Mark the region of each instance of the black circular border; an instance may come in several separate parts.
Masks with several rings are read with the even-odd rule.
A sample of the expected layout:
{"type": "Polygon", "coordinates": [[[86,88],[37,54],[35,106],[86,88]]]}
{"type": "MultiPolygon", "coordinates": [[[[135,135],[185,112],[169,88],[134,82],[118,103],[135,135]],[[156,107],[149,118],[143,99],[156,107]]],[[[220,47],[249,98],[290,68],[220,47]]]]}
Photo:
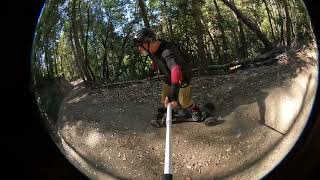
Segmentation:
{"type": "MultiPolygon", "coordinates": [[[[6,6],[4,26],[2,27],[7,31],[1,35],[6,39],[2,61],[4,63],[2,72],[5,72],[2,78],[2,98],[4,114],[2,114],[1,122],[2,142],[4,142],[2,157],[4,157],[5,172],[13,179],[20,176],[24,179],[86,179],[86,177],[71,164],[60,151],[43,127],[35,99],[29,85],[31,76],[30,71],[30,59],[35,28],[45,0],[30,0],[24,3],[14,2],[6,6]]],[[[279,165],[263,179],[309,179],[319,176],[317,171],[320,166],[320,90],[318,88],[314,106],[309,120],[300,138],[294,147],[279,165]]],[[[320,47],[320,22],[319,1],[315,0],[304,0],[306,6],[308,10],[316,37],[318,47],[320,47]]]]}

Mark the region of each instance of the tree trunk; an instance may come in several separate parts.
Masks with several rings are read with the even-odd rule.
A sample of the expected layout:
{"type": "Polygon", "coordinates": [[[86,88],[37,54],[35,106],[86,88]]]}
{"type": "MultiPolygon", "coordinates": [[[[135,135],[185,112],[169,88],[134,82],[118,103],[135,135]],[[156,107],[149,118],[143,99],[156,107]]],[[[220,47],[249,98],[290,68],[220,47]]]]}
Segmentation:
{"type": "Polygon", "coordinates": [[[246,36],[244,31],[243,29],[243,25],[241,21],[239,19],[238,21],[239,30],[240,34],[239,32],[239,37],[241,44],[240,50],[241,52],[241,56],[244,60],[247,59],[248,55],[248,51],[247,46],[246,36]]]}
{"type": "Polygon", "coordinates": [[[150,28],[149,20],[148,18],[148,14],[146,10],[144,0],[138,0],[138,4],[140,9],[140,15],[144,22],[144,24],[146,28],[150,28]]]}
{"type": "Polygon", "coordinates": [[[93,72],[90,66],[90,64],[88,58],[88,38],[89,34],[90,22],[90,15],[89,8],[88,6],[87,13],[87,27],[85,41],[85,52],[84,50],[85,54],[84,52],[85,58],[85,65],[89,71],[91,78],[92,76],[93,81],[95,81],[95,77],[93,72]]]}
{"type": "Polygon", "coordinates": [[[86,79],[84,73],[80,65],[80,64],[76,50],[75,51],[74,39],[72,31],[72,26],[70,29],[69,35],[70,33],[70,42],[73,54],[74,60],[77,70],[77,74],[79,74],[79,75],[83,80],[85,83],[86,79]]]}
{"type": "Polygon", "coordinates": [[[280,6],[279,1],[277,1],[276,6],[277,4],[277,8],[276,8],[278,12],[279,19],[280,33],[280,39],[279,37],[281,44],[285,44],[284,35],[283,19],[284,19],[281,12],[281,4],[280,6]]]}
{"type": "MultiPolygon", "coordinates": [[[[191,12],[194,20],[195,22],[195,32],[197,39],[197,47],[198,55],[200,62],[200,67],[204,67],[206,63],[205,49],[204,38],[203,40],[204,34],[204,29],[205,29],[201,21],[202,14],[199,2],[198,0],[192,0],[192,8],[191,12]]],[[[201,71],[200,73],[202,73],[201,71]]]]}
{"type": "MultiPolygon", "coordinates": [[[[297,27],[297,15],[296,17],[294,16],[290,16],[291,18],[291,31],[292,35],[291,39],[293,42],[296,38],[296,34],[295,27],[297,27]]],[[[293,9],[295,9],[295,2],[292,2],[291,0],[291,6],[289,1],[288,4],[289,2],[289,13],[290,11],[292,15],[294,11],[293,9]]]]}
{"type": "Polygon", "coordinates": [[[51,55],[51,53],[49,53],[49,58],[48,56],[49,60],[48,58],[49,62],[49,69],[51,76],[49,77],[54,78],[55,75],[54,70],[54,60],[51,55]]]}
{"type": "MultiPolygon", "coordinates": [[[[212,35],[208,26],[206,25],[208,24],[204,16],[201,14],[202,15],[201,18],[202,22],[204,22],[203,24],[207,33],[208,33],[210,40],[215,50],[218,55],[218,64],[219,62],[223,63],[221,61],[222,59],[220,51],[220,49],[214,39],[215,39],[217,38],[212,36],[216,36],[214,34],[212,35]]],[[[213,53],[209,52],[207,53],[211,55],[213,53]]],[[[213,57],[211,56],[212,58],[210,59],[213,59],[213,57]]]]}
{"type": "MultiPolygon", "coordinates": [[[[294,42],[297,38],[297,36],[298,32],[297,32],[299,24],[300,18],[297,17],[299,16],[291,16],[292,20],[292,35],[293,37],[292,38],[294,42]]],[[[291,3],[290,9],[292,15],[293,13],[294,15],[295,10],[300,8],[299,7],[299,5],[297,5],[301,3],[296,3],[296,1],[292,2],[291,3]]],[[[309,16],[308,15],[307,12],[305,15],[309,16]]],[[[300,29],[299,30],[300,32],[300,29]]]]}
{"type": "Polygon", "coordinates": [[[34,64],[34,69],[35,73],[34,73],[36,77],[34,78],[39,79],[37,78],[41,77],[41,62],[40,62],[41,60],[37,52],[36,51],[35,49],[33,52],[33,58],[35,63],[34,64]]]}
{"type": "Polygon", "coordinates": [[[290,15],[289,11],[288,4],[287,0],[282,0],[282,1],[284,7],[286,18],[286,34],[287,46],[291,46],[291,34],[292,24],[290,15]]]}
{"type": "MultiPolygon", "coordinates": [[[[278,42],[277,43],[281,41],[280,38],[279,33],[280,35],[280,27],[279,27],[277,18],[275,18],[279,15],[276,15],[279,10],[278,8],[270,8],[272,9],[268,9],[270,10],[270,14],[272,19],[275,31],[274,30],[275,36],[274,42],[278,42]]],[[[275,4],[277,3],[273,0],[272,0],[268,2],[271,2],[269,3],[275,4]]]]}
{"type": "Polygon", "coordinates": [[[102,71],[102,77],[103,77],[105,81],[109,82],[110,81],[110,77],[109,68],[108,62],[107,51],[108,53],[107,48],[107,40],[109,32],[110,31],[107,31],[105,40],[103,42],[104,51],[102,63],[103,64],[102,67],[103,68],[102,71]]]}
{"type": "Polygon", "coordinates": [[[76,0],[73,0],[72,7],[72,24],[73,34],[75,46],[76,53],[80,63],[80,67],[82,70],[87,81],[92,82],[93,80],[92,76],[91,76],[89,71],[86,65],[85,64],[84,54],[82,50],[81,45],[79,41],[79,35],[78,37],[79,29],[79,21],[76,20],[76,0]]]}
{"type": "Polygon", "coordinates": [[[270,50],[273,48],[273,44],[269,41],[265,34],[260,30],[257,24],[256,24],[247,16],[238,10],[236,6],[231,3],[227,0],[220,0],[226,5],[234,12],[237,16],[248,28],[254,32],[264,45],[266,50],[270,50]]]}
{"type": "MultiPolygon", "coordinates": [[[[83,53],[85,50],[85,35],[84,31],[85,27],[84,19],[83,19],[85,15],[83,13],[81,8],[82,6],[83,1],[79,0],[81,1],[78,1],[78,15],[79,13],[78,18],[79,16],[78,23],[79,27],[78,30],[80,38],[80,43],[83,53]]],[[[85,8],[84,6],[83,8],[85,8]]]]}
{"type": "Polygon", "coordinates": [[[51,79],[52,79],[54,74],[53,70],[53,66],[52,59],[50,56],[48,44],[49,43],[48,40],[49,42],[48,38],[46,38],[47,40],[47,42],[45,42],[44,51],[45,53],[44,58],[47,70],[47,77],[51,79]]]}
{"type": "Polygon", "coordinates": [[[107,59],[107,53],[105,52],[103,56],[102,67],[102,76],[104,79],[104,81],[109,82],[110,78],[109,80],[109,69],[107,59]]]}
{"type": "Polygon", "coordinates": [[[116,74],[114,80],[118,80],[121,75],[124,71],[120,71],[121,69],[122,63],[123,65],[123,60],[125,56],[125,47],[128,41],[129,41],[129,37],[130,35],[132,30],[135,23],[134,21],[133,21],[129,23],[127,28],[125,29],[129,29],[128,30],[124,38],[123,37],[120,53],[119,57],[118,55],[118,60],[115,72],[116,72],[116,74]]]}
{"type": "Polygon", "coordinates": [[[60,68],[61,72],[65,73],[64,72],[63,63],[63,57],[64,56],[60,55],[60,68]]]}
{"type": "Polygon", "coordinates": [[[54,65],[55,74],[57,77],[59,70],[58,72],[58,67],[57,58],[59,58],[58,52],[56,50],[55,52],[54,65]]]}
{"type": "MultiPolygon", "coordinates": [[[[223,18],[220,12],[220,9],[218,5],[216,0],[212,1],[214,2],[215,7],[217,11],[218,27],[221,33],[223,46],[223,55],[225,59],[229,59],[229,56],[227,52],[226,52],[228,49],[228,47],[226,39],[225,32],[223,27],[222,22],[224,22],[223,18]]],[[[219,63],[223,63],[225,62],[221,62],[219,63]]]]}
{"type": "Polygon", "coordinates": [[[47,46],[45,43],[43,50],[44,50],[43,53],[44,51],[44,56],[43,56],[46,68],[46,71],[47,77],[50,77],[49,67],[48,54],[47,50],[47,46]]]}
{"type": "Polygon", "coordinates": [[[71,77],[69,78],[74,79],[75,77],[79,78],[79,77],[83,79],[84,81],[84,77],[80,74],[78,70],[77,65],[75,65],[75,61],[73,61],[69,58],[68,57],[64,57],[66,60],[64,64],[66,65],[68,62],[70,69],[71,67],[71,71],[69,72],[71,77]]]}
{"type": "Polygon", "coordinates": [[[209,35],[210,39],[215,50],[218,55],[218,63],[223,63],[221,62],[222,60],[222,59],[219,46],[217,44],[214,39],[216,39],[216,38],[212,37],[216,35],[212,35],[210,32],[209,28],[207,28],[207,31],[209,35]]]}
{"type": "MultiPolygon", "coordinates": [[[[240,52],[238,52],[243,60],[245,60],[248,56],[247,44],[246,40],[246,36],[244,31],[242,22],[241,21],[233,11],[233,14],[238,24],[238,28],[237,28],[239,33],[237,33],[239,37],[240,43],[239,41],[239,46],[238,51],[240,52]]],[[[234,0],[232,0],[232,4],[235,5],[234,0]]]]}
{"type": "Polygon", "coordinates": [[[266,10],[268,15],[268,18],[271,30],[272,38],[274,41],[275,37],[272,21],[271,18],[272,18],[270,10],[266,1],[267,0],[262,0],[265,5],[266,10]]]}
{"type": "Polygon", "coordinates": [[[167,15],[168,13],[167,0],[163,0],[164,12],[165,12],[168,25],[168,29],[170,34],[170,40],[173,40],[174,36],[172,25],[172,22],[171,17],[170,19],[167,15]]]}

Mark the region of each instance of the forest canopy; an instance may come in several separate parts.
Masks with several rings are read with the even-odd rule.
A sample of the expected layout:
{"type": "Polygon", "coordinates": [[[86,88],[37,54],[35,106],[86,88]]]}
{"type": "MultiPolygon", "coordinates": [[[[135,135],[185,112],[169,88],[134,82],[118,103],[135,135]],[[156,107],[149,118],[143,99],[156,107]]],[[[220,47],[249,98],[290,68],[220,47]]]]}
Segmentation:
{"type": "Polygon", "coordinates": [[[151,27],[159,37],[176,43],[188,52],[191,56],[195,67],[204,67],[210,65],[219,65],[251,59],[278,46],[300,47],[308,44],[313,37],[312,31],[308,15],[303,3],[299,0],[176,0],[51,0],[46,2],[37,27],[34,42],[32,58],[32,65],[33,81],[36,85],[44,79],[54,79],[58,77],[63,77],[70,81],[81,78],[86,82],[107,83],[140,79],[146,78],[152,61],[141,56],[132,41],[133,33],[143,27],[151,27]]]}

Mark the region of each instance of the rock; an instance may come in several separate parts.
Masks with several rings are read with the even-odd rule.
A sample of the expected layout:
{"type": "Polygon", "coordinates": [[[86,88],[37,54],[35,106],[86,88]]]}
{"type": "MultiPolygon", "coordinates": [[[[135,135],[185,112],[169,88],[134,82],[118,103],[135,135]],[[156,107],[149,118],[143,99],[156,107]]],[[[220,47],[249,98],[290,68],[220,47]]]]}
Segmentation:
{"type": "Polygon", "coordinates": [[[191,166],[189,165],[185,166],[188,168],[186,169],[191,169],[191,166]]]}
{"type": "Polygon", "coordinates": [[[240,133],[235,137],[239,138],[241,135],[241,133],[240,133]]]}
{"type": "Polygon", "coordinates": [[[122,160],[125,161],[126,159],[126,155],[124,153],[123,156],[122,160]]]}

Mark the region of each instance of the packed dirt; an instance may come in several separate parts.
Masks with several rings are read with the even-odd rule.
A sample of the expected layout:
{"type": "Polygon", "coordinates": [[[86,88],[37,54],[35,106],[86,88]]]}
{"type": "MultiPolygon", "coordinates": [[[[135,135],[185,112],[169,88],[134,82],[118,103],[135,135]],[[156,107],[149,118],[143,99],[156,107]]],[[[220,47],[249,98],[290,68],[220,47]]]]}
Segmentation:
{"type": "MultiPolygon", "coordinates": [[[[195,77],[192,82],[192,97],[200,105],[211,100],[216,106],[214,117],[222,122],[218,125],[209,127],[201,123],[189,122],[173,124],[173,172],[175,179],[210,179],[214,178],[222,179],[238,173],[261,159],[280,141],[284,134],[264,125],[264,101],[268,95],[263,89],[270,89],[278,87],[283,87],[302,71],[308,72],[312,69],[316,69],[317,64],[313,50],[307,49],[301,52],[289,51],[277,64],[241,70],[231,74],[202,77],[195,77]]],[[[50,126],[53,137],[60,148],[72,163],[89,177],[95,179],[161,179],[163,174],[164,158],[165,128],[153,128],[149,123],[155,116],[157,109],[160,105],[161,81],[150,81],[140,84],[132,84],[127,86],[101,89],[88,89],[79,82],[74,84],[74,88],[64,100],[60,108],[59,118],[57,122],[51,122],[50,126]]]]}

